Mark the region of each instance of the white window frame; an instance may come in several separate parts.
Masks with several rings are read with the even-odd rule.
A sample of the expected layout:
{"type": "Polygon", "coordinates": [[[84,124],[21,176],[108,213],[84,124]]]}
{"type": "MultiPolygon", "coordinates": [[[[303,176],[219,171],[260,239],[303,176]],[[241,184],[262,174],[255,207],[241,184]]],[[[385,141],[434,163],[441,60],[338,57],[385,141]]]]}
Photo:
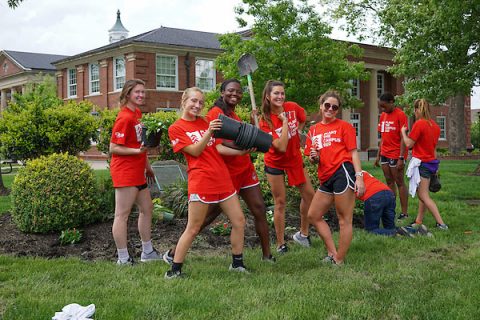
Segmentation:
{"type": "Polygon", "coordinates": [[[77,96],[77,72],[76,68],[71,68],[67,69],[67,94],[68,98],[76,98],[77,96]],[[72,94],[73,92],[74,90],[74,94],[72,94]]]}
{"type": "Polygon", "coordinates": [[[156,84],[156,89],[158,90],[171,91],[177,91],[178,89],[178,56],[172,55],[157,54],[156,57],[155,62],[156,80],[155,78],[156,84]],[[174,74],[168,74],[164,73],[164,74],[158,72],[158,62],[159,58],[173,58],[174,60],[175,65],[174,70],[174,74]],[[175,77],[174,81],[175,83],[174,87],[162,87],[159,82],[158,79],[160,77],[175,77]]]}
{"type": "Polygon", "coordinates": [[[358,79],[352,79],[349,81],[352,86],[352,87],[349,91],[351,95],[356,97],[359,98],[360,98],[360,80],[358,79]]]}
{"type": "Polygon", "coordinates": [[[198,58],[196,59],[195,68],[195,85],[204,91],[212,91],[215,89],[216,83],[216,73],[215,64],[213,59],[202,58],[198,58]],[[201,71],[205,70],[212,71],[210,72],[212,73],[205,77],[200,77],[199,74],[201,74],[200,68],[199,61],[211,63],[211,68],[209,69],[204,69],[201,71]],[[204,86],[201,86],[200,80],[205,80],[206,82],[210,82],[208,87],[204,86]]]}
{"type": "Polygon", "coordinates": [[[382,73],[377,73],[377,98],[379,98],[385,91],[385,75],[382,73]]]}
{"type": "Polygon", "coordinates": [[[126,80],[126,64],[125,57],[121,56],[119,56],[113,58],[113,91],[120,91],[122,90],[126,80]],[[117,74],[117,60],[122,60],[123,62],[123,74],[117,74]]]}
{"type": "Polygon", "coordinates": [[[446,116],[436,116],[436,122],[439,126],[440,128],[440,132],[439,141],[445,141],[447,140],[446,123],[446,116]],[[442,122],[443,122],[443,124],[439,123],[442,122]],[[439,121],[440,120],[442,121],[439,121]]]}
{"type": "Polygon", "coordinates": [[[90,63],[89,66],[89,94],[91,95],[100,94],[100,67],[98,63],[90,63]],[[97,71],[97,73],[95,79],[92,70],[96,65],[97,71]],[[97,89],[95,92],[94,89],[94,85],[97,89]]]}
{"type": "Polygon", "coordinates": [[[350,113],[350,122],[355,129],[356,131],[356,137],[357,149],[361,150],[361,114],[359,113],[352,113],[354,112],[350,113]]]}

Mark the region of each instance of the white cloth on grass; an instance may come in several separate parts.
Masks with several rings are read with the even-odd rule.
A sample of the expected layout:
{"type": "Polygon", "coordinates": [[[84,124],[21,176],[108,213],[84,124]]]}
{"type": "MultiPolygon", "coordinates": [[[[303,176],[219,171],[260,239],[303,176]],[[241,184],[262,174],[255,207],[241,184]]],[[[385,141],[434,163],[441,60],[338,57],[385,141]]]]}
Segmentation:
{"type": "Polygon", "coordinates": [[[406,172],[406,175],[409,179],[409,194],[413,197],[415,197],[416,192],[421,179],[420,177],[419,168],[421,161],[420,159],[413,157],[412,157],[410,161],[406,172]]]}
{"type": "Polygon", "coordinates": [[[75,303],[73,304],[69,304],[62,308],[62,312],[56,312],[54,317],[52,317],[52,320],[91,320],[91,316],[95,313],[95,305],[91,304],[85,307],[75,303]]]}

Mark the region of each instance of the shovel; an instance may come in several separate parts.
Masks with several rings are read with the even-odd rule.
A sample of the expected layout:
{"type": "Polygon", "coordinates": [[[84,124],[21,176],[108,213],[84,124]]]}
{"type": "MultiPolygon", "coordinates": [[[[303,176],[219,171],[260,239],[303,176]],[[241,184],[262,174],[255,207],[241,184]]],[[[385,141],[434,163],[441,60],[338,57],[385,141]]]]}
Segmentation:
{"type": "MultiPolygon", "coordinates": [[[[241,76],[247,76],[249,91],[250,99],[251,97],[252,110],[257,110],[255,100],[252,81],[251,75],[254,71],[258,69],[258,66],[254,56],[250,54],[245,54],[240,57],[237,63],[239,70],[241,76]]],[[[259,127],[257,115],[254,118],[256,128],[259,127]]]]}

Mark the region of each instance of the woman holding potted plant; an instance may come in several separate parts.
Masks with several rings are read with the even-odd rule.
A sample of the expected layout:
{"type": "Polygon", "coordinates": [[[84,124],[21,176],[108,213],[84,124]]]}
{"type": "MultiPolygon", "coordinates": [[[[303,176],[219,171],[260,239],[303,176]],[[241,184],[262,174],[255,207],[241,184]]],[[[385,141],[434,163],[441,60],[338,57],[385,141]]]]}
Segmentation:
{"type": "Polygon", "coordinates": [[[221,128],[222,124],[221,120],[215,119],[209,122],[200,115],[204,105],[204,94],[199,88],[193,87],[185,90],[182,96],[181,104],[182,114],[180,119],[170,126],[168,131],[174,152],[181,152],[187,160],[189,208],[187,225],[177,244],[171,269],[164,274],[166,279],[176,278],[182,276],[182,266],[187,252],[196,236],[201,229],[207,215],[210,204],[218,204],[230,220],[232,225],[231,239],[232,249],[232,263],[229,270],[240,272],[247,272],[243,262],[243,252],[245,219],[234,187],[227,168],[219,153],[226,155],[241,155],[249,151],[235,150],[221,145],[221,140],[213,138],[213,133],[221,128]]]}
{"type": "Polygon", "coordinates": [[[138,228],[142,241],[142,248],[141,261],[144,262],[162,259],[152,246],[151,237],[152,202],[145,177],[154,178],[154,174],[147,158],[146,149],[143,145],[141,137],[142,131],[142,124],[140,123],[141,113],[139,107],[145,103],[145,83],[137,78],[126,82],[120,95],[121,110],[116,119],[112,131],[109,150],[112,156],[110,166],[111,175],[115,192],[115,215],[112,230],[113,237],[116,244],[118,256],[117,264],[132,264],[133,260],[129,255],[127,247],[127,227],[128,217],[135,202],[139,208],[138,228]]]}
{"type": "MultiPolygon", "coordinates": [[[[260,239],[264,261],[275,261],[270,250],[269,229],[266,217],[266,210],[264,200],[261,192],[257,175],[249,154],[244,155],[222,156],[230,174],[236,192],[240,195],[247,205],[254,218],[255,228],[260,239]]],[[[219,114],[223,114],[237,121],[242,121],[235,112],[235,107],[242,101],[243,92],[239,80],[235,79],[228,79],[222,83],[220,89],[221,95],[210,109],[207,116],[210,120],[217,119],[219,114]]],[[[217,218],[222,211],[218,204],[210,204],[206,219],[201,228],[203,229],[217,218]]],[[[163,257],[164,261],[171,264],[175,253],[175,249],[171,249],[166,252],[163,257]]],[[[233,142],[228,141],[224,141],[223,145],[235,147],[233,142]]]]}

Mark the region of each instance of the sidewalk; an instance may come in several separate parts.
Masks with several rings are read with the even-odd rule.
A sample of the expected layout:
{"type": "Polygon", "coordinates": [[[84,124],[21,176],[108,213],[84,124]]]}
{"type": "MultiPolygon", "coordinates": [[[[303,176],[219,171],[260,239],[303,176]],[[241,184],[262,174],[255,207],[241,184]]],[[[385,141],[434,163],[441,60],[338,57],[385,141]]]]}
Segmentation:
{"type": "Polygon", "coordinates": [[[91,167],[91,168],[95,170],[108,169],[108,165],[107,161],[103,160],[85,160],[91,167]]]}

